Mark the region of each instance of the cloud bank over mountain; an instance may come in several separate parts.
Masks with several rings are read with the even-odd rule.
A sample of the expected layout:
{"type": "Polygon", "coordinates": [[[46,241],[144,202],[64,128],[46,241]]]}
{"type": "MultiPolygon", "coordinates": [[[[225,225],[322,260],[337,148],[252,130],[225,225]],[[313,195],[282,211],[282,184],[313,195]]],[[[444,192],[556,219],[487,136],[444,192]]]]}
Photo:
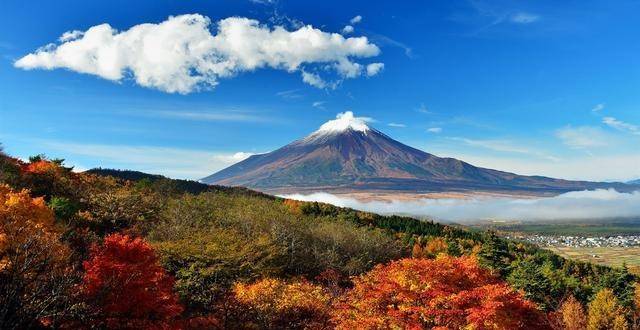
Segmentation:
{"type": "Polygon", "coordinates": [[[362,202],[352,198],[320,192],[307,195],[298,194],[284,195],[283,197],[297,200],[322,202],[344,207],[384,214],[401,214],[415,216],[424,216],[444,221],[469,222],[491,219],[502,220],[531,220],[590,219],[640,216],[640,191],[629,193],[621,193],[611,189],[597,189],[599,190],[569,192],[555,197],[528,199],[502,198],[444,199],[423,199],[412,201],[402,201],[396,200],[389,202],[380,201],[362,202]]]}
{"type": "Polygon", "coordinates": [[[383,67],[382,63],[363,64],[356,62],[355,58],[368,58],[377,56],[381,50],[365,37],[345,37],[338,33],[329,33],[307,24],[291,32],[281,26],[270,27],[252,19],[241,17],[230,17],[216,22],[217,34],[210,31],[211,19],[199,14],[171,16],[159,24],[149,23],[136,25],[125,31],[119,31],[107,23],[94,26],[85,31],[69,31],[62,34],[57,43],[51,43],[17,60],[13,65],[23,69],[45,69],[49,70],[62,68],[77,72],[95,75],[108,80],[119,81],[131,77],[138,85],[172,93],[188,93],[201,89],[210,89],[216,86],[220,79],[233,77],[239,73],[271,68],[301,75],[305,83],[320,88],[335,87],[342,80],[379,74],[383,67]],[[319,74],[331,75],[333,80],[329,82],[319,74]]]}

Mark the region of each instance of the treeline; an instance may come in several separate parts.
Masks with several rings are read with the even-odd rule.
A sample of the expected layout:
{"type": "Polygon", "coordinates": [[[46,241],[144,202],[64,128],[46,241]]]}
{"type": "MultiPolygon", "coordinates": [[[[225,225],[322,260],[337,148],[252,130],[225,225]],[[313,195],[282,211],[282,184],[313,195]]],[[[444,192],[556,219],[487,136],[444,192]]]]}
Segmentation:
{"type": "Polygon", "coordinates": [[[0,329],[47,328],[166,328],[203,329],[244,328],[273,329],[290,328],[331,329],[437,328],[515,329],[519,328],[596,329],[629,328],[637,324],[640,292],[635,289],[636,278],[624,268],[616,269],[568,260],[529,244],[505,240],[494,235],[400,216],[384,216],[318,203],[299,202],[277,198],[242,188],[218,187],[137,172],[99,169],[76,174],[61,161],[35,155],[26,163],[0,153],[0,329]]]}

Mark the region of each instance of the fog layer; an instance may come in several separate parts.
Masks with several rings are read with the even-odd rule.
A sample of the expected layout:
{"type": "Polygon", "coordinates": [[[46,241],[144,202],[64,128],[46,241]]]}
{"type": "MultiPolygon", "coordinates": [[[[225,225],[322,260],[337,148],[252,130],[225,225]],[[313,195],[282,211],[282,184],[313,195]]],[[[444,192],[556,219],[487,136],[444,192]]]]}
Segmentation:
{"type": "Polygon", "coordinates": [[[306,195],[300,194],[283,195],[282,197],[304,201],[314,201],[383,214],[400,214],[431,218],[444,221],[469,222],[488,220],[579,220],[607,218],[632,217],[640,217],[640,191],[629,193],[621,193],[612,189],[606,190],[601,190],[568,192],[554,197],[529,199],[486,197],[481,197],[465,199],[422,199],[410,201],[374,201],[364,202],[351,198],[320,192],[306,195]]]}

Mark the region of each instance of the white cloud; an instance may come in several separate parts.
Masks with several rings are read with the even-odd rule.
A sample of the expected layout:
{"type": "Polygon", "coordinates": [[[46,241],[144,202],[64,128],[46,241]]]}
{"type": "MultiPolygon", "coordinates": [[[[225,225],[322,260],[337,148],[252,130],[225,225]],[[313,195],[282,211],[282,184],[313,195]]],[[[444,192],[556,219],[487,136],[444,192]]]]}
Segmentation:
{"type": "Polygon", "coordinates": [[[416,56],[414,53],[412,48],[405,44],[399,41],[384,35],[373,33],[370,30],[367,34],[371,36],[372,40],[375,40],[376,44],[383,46],[390,46],[400,48],[402,49],[407,57],[411,59],[415,58],[416,56]]]}
{"type": "Polygon", "coordinates": [[[626,132],[635,135],[640,135],[640,127],[636,125],[624,122],[617,119],[613,117],[604,117],[603,119],[603,123],[607,125],[620,131],[626,132]]]}
{"type": "Polygon", "coordinates": [[[64,33],[63,34],[58,40],[60,42],[66,42],[72,40],[77,39],[83,36],[84,32],[78,30],[74,30],[72,31],[68,31],[64,33]]]}
{"type": "Polygon", "coordinates": [[[406,126],[405,124],[397,123],[392,123],[394,122],[388,124],[388,126],[392,127],[401,128],[405,128],[406,126]]]}
{"type": "Polygon", "coordinates": [[[303,97],[304,96],[299,93],[300,90],[298,89],[295,89],[291,90],[287,90],[276,93],[277,96],[287,99],[298,99],[303,97]]]}
{"type": "MultiPolygon", "coordinates": [[[[354,78],[353,70],[346,70],[360,65],[352,59],[377,56],[381,50],[365,37],[354,37],[346,38],[337,33],[329,33],[308,25],[290,32],[281,26],[269,27],[255,20],[241,17],[230,17],[217,22],[217,32],[214,36],[209,29],[210,19],[198,14],[170,17],[162,23],[136,25],[125,31],[117,31],[108,24],[96,25],[83,32],[73,31],[63,34],[58,44],[51,44],[21,58],[13,64],[22,69],[51,69],[64,68],[81,73],[96,75],[109,80],[120,81],[130,75],[139,85],[171,93],[186,93],[215,87],[221,78],[230,78],[242,72],[249,72],[268,67],[289,72],[302,71],[306,68],[315,67],[328,71],[332,66],[342,78],[354,78]]],[[[322,88],[333,85],[316,83],[322,79],[318,76],[311,85],[322,88]]]]}
{"type": "Polygon", "coordinates": [[[314,73],[310,73],[305,71],[302,71],[302,75],[303,81],[304,82],[312,86],[319,88],[323,88],[330,87],[320,76],[314,73]]]}
{"type": "Polygon", "coordinates": [[[442,132],[442,128],[440,127],[432,127],[427,129],[427,132],[432,133],[440,133],[442,132]]]}
{"type": "Polygon", "coordinates": [[[605,108],[605,104],[603,103],[598,103],[600,104],[596,104],[592,109],[592,112],[599,112],[605,108]]]}
{"type": "Polygon", "coordinates": [[[354,17],[350,20],[350,22],[352,25],[360,23],[362,20],[362,16],[360,15],[358,15],[354,17]]]}
{"type": "Polygon", "coordinates": [[[351,62],[347,60],[341,61],[343,60],[339,61],[335,64],[336,71],[340,73],[343,77],[348,78],[354,78],[360,76],[362,71],[362,65],[358,63],[351,62]]]}
{"type": "Polygon", "coordinates": [[[245,122],[261,122],[270,121],[265,116],[261,116],[241,111],[231,110],[213,112],[215,111],[183,111],[161,110],[149,111],[145,113],[150,116],[168,118],[197,121],[211,121],[215,122],[220,121],[245,122]]]}
{"type": "Polygon", "coordinates": [[[608,144],[608,139],[604,132],[600,128],[587,126],[575,127],[567,126],[556,131],[556,136],[566,145],[574,149],[584,149],[607,146],[608,144]]]}
{"type": "Polygon", "coordinates": [[[325,109],[324,104],[327,102],[323,101],[317,101],[312,103],[312,107],[323,110],[325,109]]]}
{"type": "Polygon", "coordinates": [[[539,20],[541,18],[537,15],[525,12],[520,12],[513,14],[510,18],[511,22],[521,24],[528,24],[533,23],[539,20]]]}
{"type": "Polygon", "coordinates": [[[354,27],[350,25],[345,25],[347,26],[343,27],[342,32],[344,34],[350,34],[354,32],[354,27]]]}
{"type": "Polygon", "coordinates": [[[277,0],[250,0],[250,2],[258,4],[267,5],[269,5],[277,3],[277,0]]]}
{"type": "Polygon", "coordinates": [[[385,68],[383,63],[370,63],[372,64],[368,64],[366,68],[366,75],[370,77],[376,75],[385,68]]]}
{"type": "Polygon", "coordinates": [[[411,201],[376,201],[362,202],[352,198],[323,193],[286,195],[283,197],[299,200],[324,202],[343,207],[348,207],[383,214],[399,214],[434,218],[438,220],[465,222],[471,222],[490,219],[495,220],[547,220],[590,219],[640,216],[640,192],[626,193],[620,193],[613,190],[596,190],[571,192],[548,198],[523,199],[511,198],[493,198],[481,197],[462,199],[423,199],[411,201]]]}
{"type": "Polygon", "coordinates": [[[92,161],[98,161],[98,166],[143,171],[148,173],[159,174],[174,178],[199,179],[249,157],[253,153],[241,152],[213,152],[209,151],[148,146],[88,144],[46,141],[41,145],[52,150],[57,150],[66,154],[69,165],[74,165],[73,158],[79,156],[91,157],[92,161]]]}

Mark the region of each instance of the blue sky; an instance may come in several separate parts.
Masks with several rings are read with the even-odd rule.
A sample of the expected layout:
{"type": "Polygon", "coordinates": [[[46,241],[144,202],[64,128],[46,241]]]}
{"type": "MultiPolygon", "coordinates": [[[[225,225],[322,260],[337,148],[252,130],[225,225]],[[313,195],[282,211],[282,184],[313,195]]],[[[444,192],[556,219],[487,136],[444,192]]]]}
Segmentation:
{"type": "Polygon", "coordinates": [[[373,118],[372,126],[405,143],[437,155],[460,158],[473,164],[521,173],[590,180],[624,180],[640,178],[640,26],[638,1],[440,1],[386,2],[216,1],[82,1],[30,2],[7,0],[0,3],[0,141],[8,153],[24,158],[37,152],[64,159],[81,170],[97,166],[135,169],[182,178],[201,178],[253,153],[267,152],[306,135],[341,112],[352,111],[358,116],[373,118]],[[172,50],[189,42],[189,53],[159,57],[152,47],[172,50]],[[109,41],[97,44],[89,29],[102,33],[109,41]],[[160,42],[154,46],[136,41],[139,34],[160,42]],[[322,48],[308,47],[305,38],[324,41],[322,48]],[[248,32],[237,37],[230,33],[241,28],[248,32]],[[117,61],[104,54],[117,49],[117,61]]]}

